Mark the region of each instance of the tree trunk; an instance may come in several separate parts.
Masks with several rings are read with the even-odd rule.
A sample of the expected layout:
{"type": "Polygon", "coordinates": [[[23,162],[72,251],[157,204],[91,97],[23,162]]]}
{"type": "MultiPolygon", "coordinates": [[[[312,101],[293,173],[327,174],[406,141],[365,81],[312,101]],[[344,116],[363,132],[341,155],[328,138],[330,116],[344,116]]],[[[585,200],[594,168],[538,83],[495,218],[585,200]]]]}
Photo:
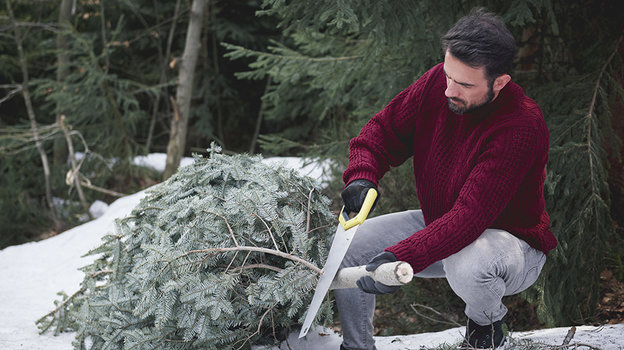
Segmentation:
{"type": "MultiPolygon", "coordinates": [[[[166,48],[164,54],[162,52],[160,42],[158,46],[159,50],[159,55],[161,56],[160,73],[160,78],[159,85],[164,86],[168,80],[167,69],[171,55],[171,49],[176,27],[178,21],[181,3],[181,0],[177,0],[175,5],[173,18],[171,20],[172,23],[169,32],[166,43],[166,48]]],[[[162,89],[161,93],[157,95],[153,105],[152,117],[150,121],[147,138],[145,146],[146,152],[149,153],[152,145],[155,129],[158,117],[161,95],[164,95],[166,101],[168,101],[168,96],[167,89],[162,89]]],[[[161,20],[157,17],[157,24],[161,25],[161,20]]],[[[146,22],[146,29],[149,29],[149,27],[146,22]]],[[[155,8],[157,5],[156,1],[154,1],[155,8]]]]}
{"type": "Polygon", "coordinates": [[[167,149],[167,154],[166,165],[163,177],[167,179],[176,172],[182,158],[186,144],[186,138],[192,93],[193,83],[196,64],[201,44],[200,36],[202,27],[202,22],[205,5],[207,0],[193,0],[188,28],[183,55],[178,77],[178,84],[175,101],[173,118],[171,122],[170,137],[167,149]]]}
{"type": "MultiPolygon", "coordinates": [[[[68,45],[69,47],[68,37],[64,30],[68,28],[68,25],[71,20],[72,12],[72,4],[73,0],[62,0],[59,9],[58,23],[60,28],[56,40],[56,46],[58,51],[57,62],[57,82],[62,83],[68,74],[68,68],[70,60],[68,52],[68,45]]],[[[61,137],[54,140],[53,159],[53,166],[62,166],[66,163],[68,154],[67,146],[61,137]]],[[[56,119],[58,123],[60,116],[65,113],[61,104],[58,104],[56,108],[56,119]]]]}
{"type": "MultiPolygon", "coordinates": [[[[249,150],[249,154],[254,154],[256,147],[262,124],[263,116],[266,104],[265,100],[261,100],[261,104],[258,113],[254,133],[251,141],[249,150]]],[[[268,76],[266,82],[264,91],[263,96],[267,94],[272,80],[271,76],[268,76]]]]}
{"type": "Polygon", "coordinates": [[[46,202],[53,215],[55,222],[57,219],[56,210],[52,200],[52,194],[51,187],[49,162],[40,137],[34,111],[28,86],[29,84],[29,77],[26,58],[24,53],[20,31],[16,23],[11,5],[9,0],[6,1],[6,6],[10,21],[14,31],[14,37],[17,47],[22,74],[23,81],[22,84],[22,92],[35,143],[41,159],[44,174],[46,202]]]}

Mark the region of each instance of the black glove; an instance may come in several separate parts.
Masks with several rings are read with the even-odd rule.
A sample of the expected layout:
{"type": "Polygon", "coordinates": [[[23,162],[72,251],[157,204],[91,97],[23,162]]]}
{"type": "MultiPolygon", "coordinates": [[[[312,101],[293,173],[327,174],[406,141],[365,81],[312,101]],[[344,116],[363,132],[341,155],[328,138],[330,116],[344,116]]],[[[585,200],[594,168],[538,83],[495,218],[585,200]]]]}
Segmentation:
{"type": "MultiPolygon", "coordinates": [[[[348,184],[343,191],[341,195],[345,208],[347,212],[352,212],[356,213],[360,211],[363,203],[370,188],[377,190],[376,185],[372,182],[368,180],[361,179],[357,179],[348,184]]],[[[379,193],[371,209],[371,213],[375,206],[379,197],[379,193]]]]}
{"type": "MultiPolygon", "coordinates": [[[[356,284],[361,290],[367,293],[376,294],[390,294],[396,292],[401,286],[389,286],[381,283],[374,280],[369,276],[364,276],[359,279],[356,284]]],[[[396,257],[392,252],[384,251],[373,258],[366,266],[366,271],[372,271],[376,270],[379,266],[383,264],[397,261],[396,257]]]]}

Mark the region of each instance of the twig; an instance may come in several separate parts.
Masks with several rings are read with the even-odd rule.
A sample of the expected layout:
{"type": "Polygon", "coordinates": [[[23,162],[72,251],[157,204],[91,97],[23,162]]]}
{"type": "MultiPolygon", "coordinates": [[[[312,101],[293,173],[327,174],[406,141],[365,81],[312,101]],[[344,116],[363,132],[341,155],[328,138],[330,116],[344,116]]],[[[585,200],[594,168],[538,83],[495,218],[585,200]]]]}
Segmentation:
{"type": "Polygon", "coordinates": [[[89,207],[86,201],[81,185],[78,174],[79,168],[77,165],[73,145],[69,131],[65,124],[66,115],[61,115],[59,119],[59,125],[65,136],[70,157],[71,168],[70,172],[66,175],[66,182],[69,186],[73,180],[77,192],[84,211],[87,213],[90,219],[93,219],[89,211],[89,207]]]}
{"type": "Polygon", "coordinates": [[[306,233],[309,233],[310,231],[310,226],[311,220],[310,222],[311,202],[311,197],[314,190],[314,188],[312,188],[309,193],[308,196],[308,206],[307,210],[306,227],[306,233]]]}
{"type": "Polygon", "coordinates": [[[420,304],[411,304],[410,306],[415,313],[419,316],[429,320],[432,321],[444,324],[452,325],[457,326],[462,326],[462,324],[450,319],[436,310],[428,306],[420,304]],[[432,318],[420,313],[420,312],[416,310],[416,307],[419,307],[424,308],[442,317],[446,317],[449,321],[435,320],[437,319],[432,318]]]}
{"type": "Polygon", "coordinates": [[[279,250],[279,248],[275,240],[271,230],[268,224],[260,216],[256,214],[252,214],[252,215],[257,217],[260,219],[267,229],[270,237],[273,243],[276,250],[279,250]]]}
{"type": "Polygon", "coordinates": [[[224,221],[227,227],[235,245],[237,248],[239,245],[239,244],[235,237],[235,235],[226,217],[217,213],[212,213],[222,218],[224,221]]]}
{"type": "Polygon", "coordinates": [[[550,347],[547,349],[551,350],[568,349],[566,348],[574,347],[575,350],[579,347],[586,347],[593,350],[602,350],[604,349],[589,344],[576,342],[574,343],[550,347]]]}
{"type": "Polygon", "coordinates": [[[234,262],[236,258],[237,257],[239,252],[237,251],[232,258],[230,262],[226,268],[224,272],[227,273],[230,268],[234,262]]]}
{"type": "Polygon", "coordinates": [[[78,172],[79,177],[81,177],[85,179],[80,179],[80,184],[85,187],[90,189],[93,190],[107,194],[112,196],[121,198],[122,197],[126,196],[126,194],[103,188],[93,185],[88,178],[84,177],[85,176],[79,173],[78,172]]]}
{"type": "Polygon", "coordinates": [[[17,94],[21,92],[22,91],[22,87],[23,86],[19,85],[10,91],[1,99],[0,100],[0,104],[1,104],[12,97],[12,96],[17,94]]]}

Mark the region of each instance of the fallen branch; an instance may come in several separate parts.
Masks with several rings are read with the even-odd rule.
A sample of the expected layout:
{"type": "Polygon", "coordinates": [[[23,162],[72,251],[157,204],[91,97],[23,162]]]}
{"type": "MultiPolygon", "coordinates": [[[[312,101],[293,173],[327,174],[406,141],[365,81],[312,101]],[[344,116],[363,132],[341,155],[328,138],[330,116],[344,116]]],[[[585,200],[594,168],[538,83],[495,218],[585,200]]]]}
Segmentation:
{"type": "Polygon", "coordinates": [[[571,344],[556,346],[551,347],[548,349],[553,350],[566,349],[572,347],[575,349],[579,347],[586,347],[593,350],[603,350],[603,349],[592,345],[583,343],[576,342],[571,344]]]}
{"type": "Polygon", "coordinates": [[[85,187],[90,189],[93,190],[116,197],[120,198],[128,195],[126,194],[107,189],[93,185],[89,179],[85,177],[81,174],[79,174],[81,178],[80,179],[80,184],[85,187]]]}
{"type": "MultiPolygon", "coordinates": [[[[56,314],[60,312],[60,310],[77,296],[84,292],[86,288],[82,287],[77,291],[57,306],[56,308],[40,318],[40,319],[36,321],[37,324],[41,323],[42,324],[45,319],[50,316],[56,318],[56,314]]],[[[52,326],[54,322],[50,322],[47,326],[40,331],[40,335],[44,333],[52,326]]]]}

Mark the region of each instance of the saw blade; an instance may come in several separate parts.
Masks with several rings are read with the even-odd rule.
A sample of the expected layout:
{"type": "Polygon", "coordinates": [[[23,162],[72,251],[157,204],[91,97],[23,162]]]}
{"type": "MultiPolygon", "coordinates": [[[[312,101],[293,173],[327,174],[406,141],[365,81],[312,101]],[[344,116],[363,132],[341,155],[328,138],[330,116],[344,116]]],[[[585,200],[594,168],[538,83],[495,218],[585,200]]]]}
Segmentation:
{"type": "Polygon", "coordinates": [[[353,219],[349,219],[349,215],[345,211],[344,206],[339,216],[340,223],[337,228],[326,262],[320,277],[311,303],[308,309],[299,337],[300,338],[304,337],[308,332],[310,327],[335,276],[346,253],[353,238],[359,226],[365,221],[373,207],[377,197],[377,192],[375,188],[370,188],[367,193],[359,212],[353,219]]]}
{"type": "Polygon", "coordinates": [[[336,274],[354,236],[359,226],[353,227],[345,231],[339,223],[330,249],[326,263],[317,285],[314,295],[299,335],[299,339],[303,337],[308,333],[309,329],[336,274]]]}

